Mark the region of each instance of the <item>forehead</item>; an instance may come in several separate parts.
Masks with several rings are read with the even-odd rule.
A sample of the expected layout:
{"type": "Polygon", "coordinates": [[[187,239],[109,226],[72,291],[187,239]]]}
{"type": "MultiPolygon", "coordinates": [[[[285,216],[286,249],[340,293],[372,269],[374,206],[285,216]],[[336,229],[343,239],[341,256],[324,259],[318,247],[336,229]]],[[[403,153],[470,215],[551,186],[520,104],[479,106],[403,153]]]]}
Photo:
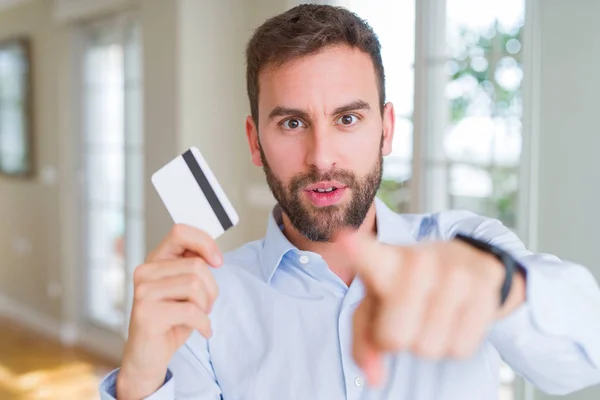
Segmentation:
{"type": "Polygon", "coordinates": [[[277,67],[267,67],[259,73],[259,107],[282,106],[288,106],[309,107],[313,105],[336,107],[353,100],[360,98],[370,103],[373,107],[378,100],[378,90],[377,79],[374,66],[368,54],[356,49],[345,46],[338,46],[328,48],[318,53],[302,57],[285,63],[277,67]]]}

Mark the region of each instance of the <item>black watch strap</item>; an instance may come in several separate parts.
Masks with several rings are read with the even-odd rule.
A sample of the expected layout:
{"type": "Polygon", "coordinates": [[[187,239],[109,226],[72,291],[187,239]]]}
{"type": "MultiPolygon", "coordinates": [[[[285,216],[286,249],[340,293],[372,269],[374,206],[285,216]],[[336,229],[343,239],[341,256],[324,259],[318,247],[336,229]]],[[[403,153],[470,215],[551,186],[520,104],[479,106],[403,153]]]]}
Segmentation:
{"type": "Polygon", "coordinates": [[[496,246],[482,240],[474,238],[473,237],[458,233],[453,237],[459,240],[496,257],[503,265],[506,271],[505,279],[501,289],[500,298],[500,305],[502,306],[505,302],[510,292],[514,274],[519,268],[523,269],[519,262],[513,258],[510,254],[496,246]]]}

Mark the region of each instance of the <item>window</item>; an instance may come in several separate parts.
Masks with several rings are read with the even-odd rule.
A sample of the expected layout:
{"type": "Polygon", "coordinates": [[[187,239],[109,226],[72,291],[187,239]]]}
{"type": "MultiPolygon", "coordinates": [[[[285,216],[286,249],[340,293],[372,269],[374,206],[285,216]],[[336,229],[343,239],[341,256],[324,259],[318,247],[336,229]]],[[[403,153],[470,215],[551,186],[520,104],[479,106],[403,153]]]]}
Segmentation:
{"type": "Polygon", "coordinates": [[[415,0],[399,0],[392,2],[388,0],[348,0],[346,6],[363,18],[367,20],[379,37],[382,48],[382,55],[386,76],[386,96],[394,103],[396,122],[392,154],[384,158],[384,173],[382,186],[378,196],[398,212],[408,212],[410,197],[409,181],[412,175],[413,151],[413,125],[415,38],[415,0]]]}
{"type": "Polygon", "coordinates": [[[449,168],[448,174],[449,180],[448,191],[449,207],[467,209],[502,220],[507,226],[514,228],[516,224],[518,169],[521,154],[522,134],[522,112],[521,83],[523,72],[521,59],[522,35],[525,9],[524,0],[499,1],[447,0],[447,39],[448,59],[446,66],[448,81],[444,92],[450,108],[449,127],[444,134],[444,148],[449,168]]]}
{"type": "Polygon", "coordinates": [[[121,17],[90,26],[85,30],[82,65],[83,83],[82,87],[83,107],[82,163],[84,170],[84,185],[83,196],[85,253],[87,310],[86,314],[93,322],[115,330],[122,329],[127,315],[128,297],[127,286],[128,272],[141,263],[144,257],[143,210],[143,165],[142,110],[141,47],[139,26],[131,18],[121,17]]]}
{"type": "Polygon", "coordinates": [[[524,0],[501,1],[497,0],[439,0],[439,8],[420,6],[422,24],[445,27],[445,31],[420,40],[428,49],[415,49],[415,31],[436,30],[430,26],[420,27],[415,24],[417,13],[414,0],[401,0],[391,3],[385,1],[347,0],[342,3],[368,21],[379,36],[382,46],[382,56],[386,70],[387,96],[395,105],[397,120],[393,153],[385,159],[384,178],[379,195],[386,203],[399,212],[416,211],[436,211],[449,208],[467,209],[502,220],[507,226],[514,227],[518,181],[518,167],[521,151],[521,127],[522,104],[520,87],[522,78],[521,39],[524,20],[524,0]],[[444,120],[432,129],[421,129],[418,133],[423,161],[415,163],[425,170],[413,175],[413,142],[415,85],[427,93],[415,93],[425,100],[416,112],[431,121],[444,120]],[[425,54],[422,76],[429,86],[421,87],[415,80],[415,50],[425,54]],[[428,14],[439,14],[439,10],[446,10],[441,17],[428,14]],[[425,188],[419,197],[419,187],[425,188]],[[437,48],[447,50],[438,54],[437,48]]]}
{"type": "MultiPolygon", "coordinates": [[[[393,153],[384,160],[384,179],[378,196],[397,212],[421,211],[426,212],[447,209],[468,209],[500,220],[511,229],[516,227],[518,175],[522,137],[522,113],[521,82],[523,75],[521,51],[525,9],[524,0],[432,0],[420,2],[413,0],[345,0],[337,1],[368,21],[380,38],[385,69],[387,98],[395,104],[396,124],[393,153]]],[[[503,363],[500,370],[501,400],[514,399],[514,372],[503,363]]]]}
{"type": "Polygon", "coordinates": [[[11,39],[0,42],[0,173],[15,176],[24,176],[32,173],[31,146],[31,120],[32,116],[30,107],[31,99],[29,41],[25,39],[11,39]]]}

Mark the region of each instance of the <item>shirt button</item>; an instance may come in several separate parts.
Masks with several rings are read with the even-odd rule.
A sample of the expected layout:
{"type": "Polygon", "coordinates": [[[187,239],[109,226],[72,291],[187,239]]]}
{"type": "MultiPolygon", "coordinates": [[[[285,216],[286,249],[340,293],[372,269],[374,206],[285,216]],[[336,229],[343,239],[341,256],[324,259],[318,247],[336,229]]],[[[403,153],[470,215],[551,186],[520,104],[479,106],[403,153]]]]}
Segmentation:
{"type": "Polygon", "coordinates": [[[299,258],[300,263],[305,264],[307,264],[309,261],[309,257],[305,255],[304,255],[299,258]]]}
{"type": "Polygon", "coordinates": [[[364,386],[363,385],[363,379],[360,377],[356,377],[354,381],[355,386],[360,387],[364,386]]]}

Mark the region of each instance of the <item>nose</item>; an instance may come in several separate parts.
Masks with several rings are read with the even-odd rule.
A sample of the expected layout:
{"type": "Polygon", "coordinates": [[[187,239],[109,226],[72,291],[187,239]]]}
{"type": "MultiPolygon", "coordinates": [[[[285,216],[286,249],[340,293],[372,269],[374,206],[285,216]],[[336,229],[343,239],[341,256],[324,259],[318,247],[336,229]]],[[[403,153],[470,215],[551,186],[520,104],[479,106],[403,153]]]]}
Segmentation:
{"type": "Polygon", "coordinates": [[[329,132],[328,128],[323,126],[313,126],[312,131],[307,140],[308,144],[306,163],[320,171],[327,171],[336,166],[336,152],[335,145],[333,142],[333,136],[332,132],[329,132]]]}

